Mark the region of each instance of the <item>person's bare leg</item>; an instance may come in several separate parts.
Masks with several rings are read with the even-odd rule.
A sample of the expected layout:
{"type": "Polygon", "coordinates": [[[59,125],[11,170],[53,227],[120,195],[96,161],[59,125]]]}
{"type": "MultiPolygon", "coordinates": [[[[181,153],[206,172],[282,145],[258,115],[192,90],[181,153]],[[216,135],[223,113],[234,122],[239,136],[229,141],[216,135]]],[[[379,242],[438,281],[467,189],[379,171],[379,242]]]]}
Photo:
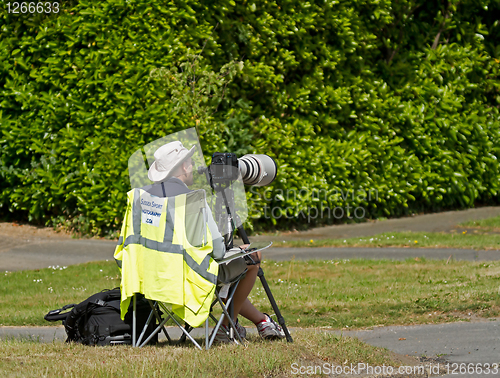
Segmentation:
{"type": "Polygon", "coordinates": [[[239,314],[256,324],[266,319],[265,315],[254,307],[252,303],[246,298],[240,310],[239,314]]]}
{"type": "MultiPolygon", "coordinates": [[[[258,270],[259,265],[251,265],[247,267],[247,271],[245,277],[239,281],[239,283],[233,297],[233,320],[235,321],[244,303],[252,289],[254,285],[257,276],[258,270]]],[[[228,320],[225,318],[223,322],[224,326],[228,324],[228,320]]]]}
{"type": "MultiPolygon", "coordinates": [[[[256,324],[265,319],[265,315],[256,309],[247,298],[255,283],[260,264],[247,266],[247,271],[245,276],[239,283],[233,297],[233,310],[234,312],[233,319],[235,322],[239,313],[256,324]]],[[[228,325],[228,320],[224,318],[223,324],[228,325]]],[[[260,252],[258,257],[260,262],[261,257],[260,252]]]]}

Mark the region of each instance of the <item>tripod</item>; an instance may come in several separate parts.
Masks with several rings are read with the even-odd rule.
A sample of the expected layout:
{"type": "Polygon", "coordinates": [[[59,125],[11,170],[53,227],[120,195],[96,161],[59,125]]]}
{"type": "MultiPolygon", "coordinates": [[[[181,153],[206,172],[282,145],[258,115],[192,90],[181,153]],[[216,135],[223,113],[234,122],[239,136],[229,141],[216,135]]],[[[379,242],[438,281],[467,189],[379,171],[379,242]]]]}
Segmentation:
{"type": "MultiPolygon", "coordinates": [[[[234,210],[234,193],[230,185],[225,186],[225,185],[218,184],[213,186],[216,193],[216,207],[215,207],[217,223],[221,225],[223,229],[221,231],[225,237],[226,250],[233,248],[233,235],[235,220],[238,225],[237,229],[244,244],[250,244],[248,237],[240,219],[236,211],[232,214],[230,204],[232,204],[234,210]],[[222,209],[224,205],[226,209],[226,214],[223,214],[222,209]]],[[[260,266],[257,275],[260,280],[279,323],[285,334],[287,342],[294,342],[286,326],[285,321],[280,311],[268,284],[263,271],[260,266]]],[[[230,316],[233,317],[233,306],[231,302],[229,309],[230,316]]]]}

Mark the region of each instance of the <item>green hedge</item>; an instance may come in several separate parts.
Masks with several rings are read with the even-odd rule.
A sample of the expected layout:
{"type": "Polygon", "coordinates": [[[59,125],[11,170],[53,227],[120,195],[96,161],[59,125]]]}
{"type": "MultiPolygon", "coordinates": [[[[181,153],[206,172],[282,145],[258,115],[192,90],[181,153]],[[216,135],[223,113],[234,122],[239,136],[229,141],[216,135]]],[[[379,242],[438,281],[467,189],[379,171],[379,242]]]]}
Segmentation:
{"type": "MultiPolygon", "coordinates": [[[[248,194],[256,228],[265,228],[273,224],[283,228],[335,222],[336,218],[303,219],[311,207],[363,207],[366,217],[395,216],[417,211],[470,207],[477,203],[498,203],[499,182],[500,100],[500,26],[494,15],[500,11],[499,2],[483,0],[451,1],[439,3],[419,1],[244,1],[197,2],[185,0],[176,1],[108,0],[98,3],[84,0],[62,2],[60,14],[44,15],[0,14],[0,207],[2,217],[41,222],[71,222],[83,232],[103,234],[119,228],[128,185],[127,160],[132,150],[170,132],[194,126],[196,122],[187,114],[174,112],[169,92],[156,80],[147,80],[153,68],[179,66],[189,54],[202,52],[200,59],[207,68],[216,71],[233,59],[244,61],[243,70],[228,88],[209,129],[201,126],[202,142],[205,152],[224,151],[266,153],[276,158],[280,174],[271,188],[253,188],[248,194]],[[262,206],[288,208],[285,218],[267,219],[262,206]],[[302,188],[299,196],[287,195],[302,188]]],[[[343,220],[354,214],[345,212],[343,220]]]]}

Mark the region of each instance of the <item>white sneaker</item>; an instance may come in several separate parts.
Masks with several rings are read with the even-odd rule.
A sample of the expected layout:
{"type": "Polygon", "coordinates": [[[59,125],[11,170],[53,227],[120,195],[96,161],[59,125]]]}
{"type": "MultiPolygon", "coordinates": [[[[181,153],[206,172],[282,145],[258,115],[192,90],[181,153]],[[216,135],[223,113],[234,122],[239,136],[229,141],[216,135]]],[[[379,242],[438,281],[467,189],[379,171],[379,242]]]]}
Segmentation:
{"type": "Polygon", "coordinates": [[[285,334],[281,327],[273,320],[271,318],[268,314],[263,314],[266,316],[266,320],[264,320],[257,324],[257,329],[260,336],[265,339],[280,339],[285,338],[285,334]]]}

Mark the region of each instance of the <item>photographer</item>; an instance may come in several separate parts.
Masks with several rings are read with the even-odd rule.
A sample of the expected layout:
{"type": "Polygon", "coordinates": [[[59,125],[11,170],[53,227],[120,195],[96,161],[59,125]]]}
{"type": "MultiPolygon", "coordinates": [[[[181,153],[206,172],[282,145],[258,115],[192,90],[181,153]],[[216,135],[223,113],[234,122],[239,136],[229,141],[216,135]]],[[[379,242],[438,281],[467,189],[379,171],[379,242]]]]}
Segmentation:
{"type": "MultiPolygon", "coordinates": [[[[191,157],[194,153],[194,147],[188,150],[178,140],[164,145],[157,149],[154,155],[155,160],[148,171],[148,178],[155,183],[142,188],[152,195],[160,197],[170,197],[190,192],[189,186],[193,185],[193,163],[191,157]]],[[[257,310],[247,298],[252,289],[256,279],[261,259],[260,251],[251,255],[253,260],[258,263],[254,265],[246,265],[243,258],[235,260],[228,264],[219,266],[219,276],[233,277],[243,273],[247,269],[245,276],[241,279],[233,298],[234,319],[239,334],[243,339],[246,335],[246,330],[237,321],[237,316],[241,315],[255,324],[261,337],[268,339],[280,339],[286,337],[280,326],[267,315],[257,310]]],[[[213,247],[212,256],[215,260],[223,258],[226,253],[223,237],[219,231],[210,209],[207,204],[208,224],[213,240],[213,247]]],[[[228,321],[225,317],[222,327],[216,334],[215,341],[224,342],[229,342],[228,336],[222,328],[228,329],[228,321]]],[[[244,245],[240,248],[245,248],[249,245],[244,245]]]]}

